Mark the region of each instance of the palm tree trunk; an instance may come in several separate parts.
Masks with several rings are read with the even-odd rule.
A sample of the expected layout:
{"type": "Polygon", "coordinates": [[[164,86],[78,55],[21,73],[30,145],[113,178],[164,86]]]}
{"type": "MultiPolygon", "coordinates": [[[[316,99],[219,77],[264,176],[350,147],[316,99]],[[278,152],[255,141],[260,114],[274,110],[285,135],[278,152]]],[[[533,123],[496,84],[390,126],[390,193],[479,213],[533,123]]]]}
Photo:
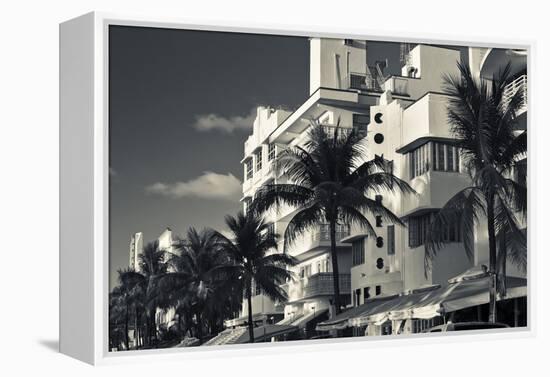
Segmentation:
{"type": "Polygon", "coordinates": [[[129,306],[130,305],[126,304],[125,319],[125,342],[126,350],[129,350],[129,306]]]}
{"type": "Polygon", "coordinates": [[[202,322],[201,316],[201,312],[200,308],[198,309],[196,313],[196,317],[197,323],[196,327],[197,333],[197,337],[199,341],[199,344],[202,344],[202,325],[201,320],[202,322]]]}
{"type": "Polygon", "coordinates": [[[248,312],[248,318],[249,338],[250,338],[249,343],[254,343],[254,328],[253,324],[252,305],[252,291],[251,284],[248,284],[247,291],[248,312]]]}
{"type": "Polygon", "coordinates": [[[496,242],[495,227],[494,204],[494,193],[489,193],[486,198],[487,200],[487,220],[488,230],[489,252],[489,275],[490,279],[489,296],[489,316],[488,321],[491,323],[495,323],[497,319],[496,306],[496,283],[497,257],[496,242]]]}
{"type": "Polygon", "coordinates": [[[134,304],[134,312],[135,316],[134,321],[134,348],[137,349],[138,347],[138,310],[137,305],[134,304]]]}
{"type": "Polygon", "coordinates": [[[330,221],[330,232],[331,250],[331,254],[333,278],[333,289],[334,291],[333,298],[334,296],[333,303],[335,307],[335,315],[340,314],[340,295],[339,276],[338,261],[337,257],[336,240],[336,221],[330,221]]]}
{"type": "Polygon", "coordinates": [[[504,231],[500,231],[498,238],[499,238],[498,243],[499,244],[497,260],[498,266],[498,292],[502,298],[506,296],[506,274],[507,274],[506,270],[507,258],[506,237],[506,233],[504,231]]]}

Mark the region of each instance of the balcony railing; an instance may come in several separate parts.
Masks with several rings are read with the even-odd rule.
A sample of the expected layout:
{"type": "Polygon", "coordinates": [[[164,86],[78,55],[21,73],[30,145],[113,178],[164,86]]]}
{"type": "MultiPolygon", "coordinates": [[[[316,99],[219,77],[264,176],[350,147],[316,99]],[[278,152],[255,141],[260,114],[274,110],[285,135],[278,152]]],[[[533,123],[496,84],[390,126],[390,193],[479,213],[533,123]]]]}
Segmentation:
{"type": "Polygon", "coordinates": [[[521,113],[527,110],[527,75],[523,74],[518,77],[506,86],[506,88],[504,89],[502,101],[504,104],[508,104],[511,100],[518,90],[521,91],[520,95],[521,99],[520,106],[517,113],[521,113]]]}
{"type": "MultiPolygon", "coordinates": [[[[334,294],[333,279],[332,272],[322,272],[303,278],[296,282],[290,284],[289,288],[290,292],[289,299],[292,301],[300,300],[320,296],[329,296],[334,294]]],[[[350,294],[351,290],[351,274],[341,274],[339,276],[339,282],[340,294],[350,294]]]]}
{"type": "MultiPolygon", "coordinates": [[[[330,242],[330,224],[321,224],[317,230],[312,233],[312,241],[330,242]]],[[[347,224],[337,224],[336,229],[335,238],[337,243],[342,239],[350,235],[350,226],[347,224]]]]}
{"type": "Polygon", "coordinates": [[[408,80],[409,79],[400,77],[392,76],[387,80],[385,84],[385,88],[386,90],[390,90],[393,94],[402,95],[408,95],[408,80]]]}

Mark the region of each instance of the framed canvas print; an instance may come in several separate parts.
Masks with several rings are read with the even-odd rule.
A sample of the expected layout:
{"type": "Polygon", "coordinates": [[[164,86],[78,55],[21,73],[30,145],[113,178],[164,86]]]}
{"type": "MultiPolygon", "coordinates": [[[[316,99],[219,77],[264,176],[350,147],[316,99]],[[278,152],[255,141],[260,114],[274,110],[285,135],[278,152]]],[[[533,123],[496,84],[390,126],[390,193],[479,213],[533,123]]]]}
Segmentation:
{"type": "Polygon", "coordinates": [[[91,13],[60,24],[60,168],[61,172],[60,351],[92,364],[169,354],[175,357],[203,351],[223,352],[274,349],[280,352],[300,346],[375,341],[384,337],[406,342],[421,337],[477,336],[530,331],[531,319],[529,296],[530,266],[527,249],[529,80],[530,44],[510,41],[455,41],[357,32],[325,33],[321,30],[255,29],[240,25],[212,25],[91,13]]]}

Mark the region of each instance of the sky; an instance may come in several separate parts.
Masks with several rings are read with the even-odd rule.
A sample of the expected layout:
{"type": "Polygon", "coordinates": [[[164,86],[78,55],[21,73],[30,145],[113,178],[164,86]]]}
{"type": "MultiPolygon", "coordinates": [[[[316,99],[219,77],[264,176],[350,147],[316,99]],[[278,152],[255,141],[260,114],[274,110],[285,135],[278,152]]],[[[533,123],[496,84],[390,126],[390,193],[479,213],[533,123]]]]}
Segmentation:
{"type": "MultiPolygon", "coordinates": [[[[128,267],[130,237],[137,232],[143,232],[145,243],[155,240],[167,226],[177,235],[183,235],[191,225],[199,229],[207,227],[223,230],[224,215],[235,215],[240,208],[242,169],[240,162],[243,156],[244,142],[251,132],[256,106],[266,105],[296,108],[307,99],[309,92],[309,42],[307,38],[297,37],[118,26],[111,26],[109,36],[109,123],[110,187],[110,287],[116,282],[117,270],[128,267]]],[[[400,73],[399,43],[369,42],[367,57],[371,66],[377,60],[389,59],[388,73],[400,73]]]]}

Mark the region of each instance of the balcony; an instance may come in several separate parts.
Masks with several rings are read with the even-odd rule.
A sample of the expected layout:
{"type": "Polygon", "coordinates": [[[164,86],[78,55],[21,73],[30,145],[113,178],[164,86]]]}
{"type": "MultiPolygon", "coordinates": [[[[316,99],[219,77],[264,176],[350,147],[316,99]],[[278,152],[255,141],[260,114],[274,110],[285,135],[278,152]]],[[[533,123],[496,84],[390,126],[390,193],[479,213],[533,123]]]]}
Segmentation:
{"type": "MultiPolygon", "coordinates": [[[[328,242],[329,244],[331,240],[330,237],[330,228],[329,224],[321,224],[312,234],[312,242],[317,244],[318,243],[323,243],[328,242]]],[[[336,232],[335,237],[337,244],[340,243],[340,240],[350,235],[350,226],[347,224],[340,224],[336,226],[336,232]]]]}
{"type": "Polygon", "coordinates": [[[517,92],[518,90],[522,92],[520,93],[521,101],[520,107],[516,115],[519,115],[527,111],[527,76],[528,75],[524,74],[519,76],[505,87],[502,100],[504,104],[508,104],[509,102],[517,92]]]}
{"type": "MultiPolygon", "coordinates": [[[[294,302],[308,299],[320,296],[331,296],[334,294],[333,283],[333,277],[332,272],[322,272],[306,277],[295,282],[291,282],[288,287],[289,291],[289,301],[294,302]]],[[[339,273],[340,295],[350,294],[351,290],[351,274],[345,274],[339,273]]]]}
{"type": "Polygon", "coordinates": [[[397,95],[408,96],[409,92],[408,86],[409,82],[407,78],[395,76],[390,76],[384,84],[384,90],[390,90],[393,94],[397,95]]]}

